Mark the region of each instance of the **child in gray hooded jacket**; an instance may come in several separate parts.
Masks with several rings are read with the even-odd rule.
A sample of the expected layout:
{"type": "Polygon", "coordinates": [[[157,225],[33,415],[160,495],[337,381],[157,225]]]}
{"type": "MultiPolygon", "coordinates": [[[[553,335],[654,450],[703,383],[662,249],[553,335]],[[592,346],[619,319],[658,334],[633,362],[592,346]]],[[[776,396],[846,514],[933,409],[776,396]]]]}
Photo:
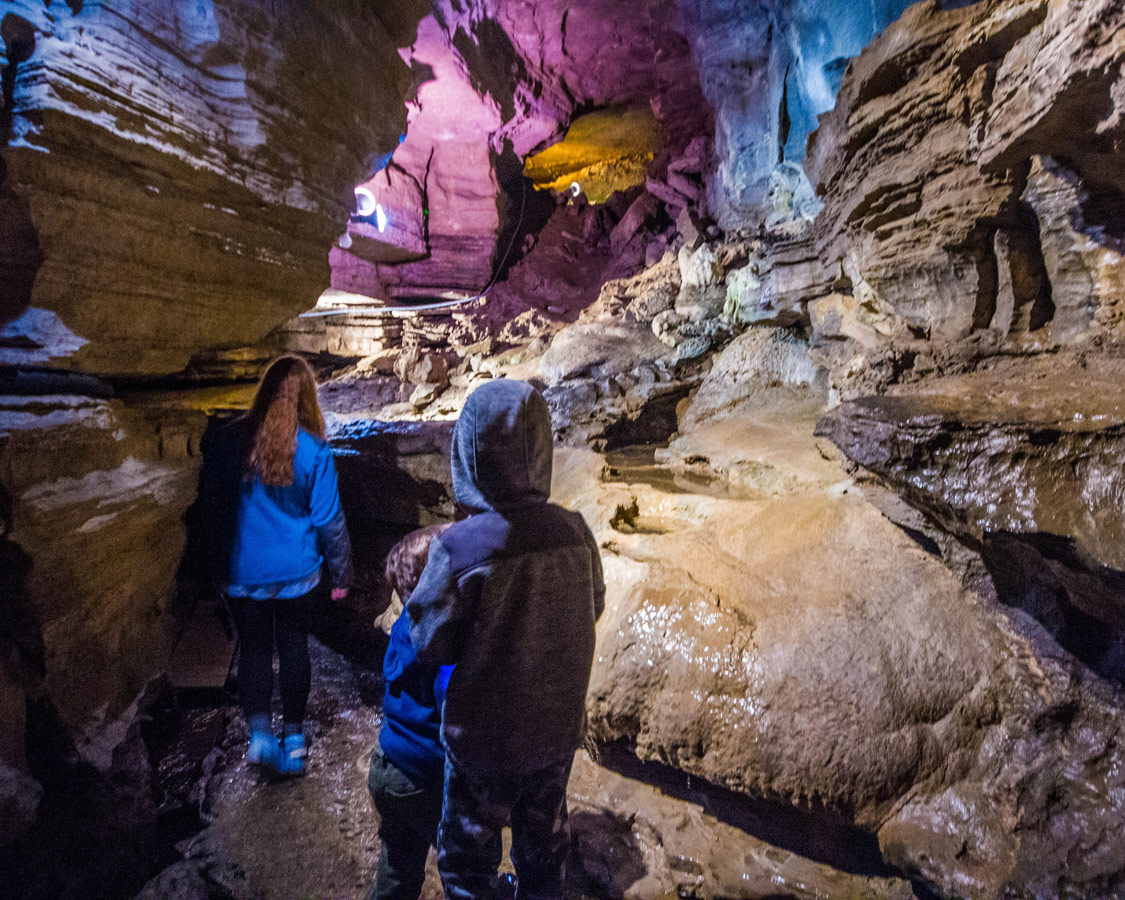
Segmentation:
{"type": "Polygon", "coordinates": [[[604,585],[597,544],[581,516],[549,503],[553,448],[549,413],[542,397],[528,383],[501,380],[484,385],[470,396],[454,429],[451,468],[457,502],[471,514],[431,543],[426,569],[405,607],[419,660],[457,666],[447,688],[441,734],[447,751],[445,797],[439,836],[439,868],[447,896],[456,900],[496,896],[502,829],[510,820],[519,897],[562,897],[569,837],[566,808],[566,786],[574,753],[583,740],[585,701],[594,651],[594,626],[604,607],[604,585]]]}

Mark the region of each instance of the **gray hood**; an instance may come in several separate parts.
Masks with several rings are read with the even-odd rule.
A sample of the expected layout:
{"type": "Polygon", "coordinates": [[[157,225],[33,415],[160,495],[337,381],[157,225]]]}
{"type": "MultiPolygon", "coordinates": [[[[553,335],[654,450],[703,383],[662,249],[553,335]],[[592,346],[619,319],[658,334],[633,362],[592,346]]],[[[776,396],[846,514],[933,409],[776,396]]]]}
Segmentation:
{"type": "Polygon", "coordinates": [[[484,384],[470,395],[458,419],[453,433],[451,457],[452,476],[456,500],[471,512],[499,511],[548,500],[550,493],[553,445],[550,415],[545,400],[531,385],[521,381],[503,379],[484,384]]]}

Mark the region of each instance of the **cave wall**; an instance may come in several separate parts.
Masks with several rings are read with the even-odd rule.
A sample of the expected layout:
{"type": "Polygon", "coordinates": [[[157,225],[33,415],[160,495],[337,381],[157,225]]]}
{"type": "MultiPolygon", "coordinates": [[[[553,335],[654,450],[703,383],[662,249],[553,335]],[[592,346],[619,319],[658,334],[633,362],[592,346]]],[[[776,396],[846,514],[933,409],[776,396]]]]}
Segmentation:
{"type": "Polygon", "coordinates": [[[0,358],[9,363],[45,364],[116,376],[177,372],[202,348],[252,344],[285,318],[311,306],[330,278],[326,254],[352,204],[352,189],[377,154],[393,148],[403,127],[409,72],[396,52],[412,35],[411,3],[244,2],[240,0],[63,4],[22,0],[4,5],[5,123],[3,198],[6,208],[24,212],[0,281],[23,286],[5,296],[5,320],[28,310],[0,334],[0,358]],[[26,276],[38,261],[34,282],[26,276]]]}
{"type": "Polygon", "coordinates": [[[195,497],[200,443],[208,415],[224,397],[162,389],[161,377],[179,372],[202,351],[246,345],[313,303],[329,281],[328,250],[353,202],[352,186],[371,172],[372,160],[397,145],[411,76],[396,49],[411,43],[424,2],[245,2],[241,0],[77,3],[11,1],[0,8],[0,131],[0,548],[2,606],[0,699],[3,841],[16,835],[34,815],[40,791],[27,772],[24,743],[26,709],[51,720],[96,765],[111,745],[116,721],[147,681],[164,668],[192,600],[176,581],[185,539],[184,515],[195,497]]]}
{"type": "Polygon", "coordinates": [[[1020,339],[1046,325],[1046,340],[1059,344],[1090,336],[1099,324],[1113,331],[1120,317],[1116,263],[1121,254],[1120,220],[1121,72],[1125,51],[1117,35],[1121,17],[1120,4],[1026,1],[944,10],[935,2],[917,4],[850,66],[837,104],[810,141],[809,170],[826,207],[817,224],[821,256],[847,290],[875,312],[889,316],[889,329],[938,342],[956,341],[992,329],[996,340],[1020,339]]]}
{"type": "Polygon", "coordinates": [[[350,246],[332,248],[332,287],[377,298],[409,298],[448,291],[470,293],[483,289],[498,266],[519,260],[522,239],[542,226],[554,203],[540,198],[522,174],[523,158],[561,139],[576,114],[622,104],[649,105],[660,126],[662,150],[649,170],[659,178],[696,135],[711,136],[711,110],[704,99],[687,40],[677,31],[671,9],[637,0],[616,4],[610,18],[603,3],[592,0],[527,4],[502,0],[473,0],[467,3],[438,2],[419,30],[417,42],[403,53],[412,69],[411,113],[402,143],[389,157],[386,166],[365,184],[387,211],[388,224],[382,234],[372,231],[368,222],[350,226],[350,246]],[[395,259],[396,253],[421,244],[422,259],[395,259]]]}
{"type": "Polygon", "coordinates": [[[834,106],[846,63],[910,5],[913,0],[879,0],[873,3],[853,3],[845,1],[783,3],[678,0],[680,27],[690,39],[705,95],[716,112],[715,167],[707,188],[711,209],[724,229],[758,225],[764,215],[771,173],[782,163],[800,164],[804,160],[806,139],[817,126],[817,117],[834,106]]]}

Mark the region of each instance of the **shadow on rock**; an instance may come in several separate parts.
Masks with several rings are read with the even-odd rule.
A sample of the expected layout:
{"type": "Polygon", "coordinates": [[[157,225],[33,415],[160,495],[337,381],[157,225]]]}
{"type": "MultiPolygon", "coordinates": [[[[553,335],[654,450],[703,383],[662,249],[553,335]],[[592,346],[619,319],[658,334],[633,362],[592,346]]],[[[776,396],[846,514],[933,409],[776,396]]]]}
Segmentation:
{"type": "Polygon", "coordinates": [[[763,841],[811,860],[826,864],[849,874],[880,877],[892,876],[896,873],[884,863],[875,835],[853,824],[841,814],[820,806],[794,806],[784,802],[746,795],[721,787],[662,763],[638,759],[628,742],[616,742],[600,748],[598,761],[604,766],[622,775],[650,784],[669,796],[701,806],[705,812],[721,822],[739,829],[763,841]]]}

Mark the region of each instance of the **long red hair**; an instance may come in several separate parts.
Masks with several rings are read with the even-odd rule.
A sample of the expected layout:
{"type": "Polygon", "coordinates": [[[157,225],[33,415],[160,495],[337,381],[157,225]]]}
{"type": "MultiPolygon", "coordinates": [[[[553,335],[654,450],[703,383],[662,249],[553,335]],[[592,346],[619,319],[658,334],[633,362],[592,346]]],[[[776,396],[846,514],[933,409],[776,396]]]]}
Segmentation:
{"type": "Polygon", "coordinates": [[[245,475],[248,479],[256,478],[266,486],[289,486],[294,481],[294,458],[298,427],[321,439],[325,438],[325,421],[318,403],[315,375],[309,364],[301,357],[286,355],[275,360],[264,373],[248,415],[253,431],[246,463],[245,475]]]}

